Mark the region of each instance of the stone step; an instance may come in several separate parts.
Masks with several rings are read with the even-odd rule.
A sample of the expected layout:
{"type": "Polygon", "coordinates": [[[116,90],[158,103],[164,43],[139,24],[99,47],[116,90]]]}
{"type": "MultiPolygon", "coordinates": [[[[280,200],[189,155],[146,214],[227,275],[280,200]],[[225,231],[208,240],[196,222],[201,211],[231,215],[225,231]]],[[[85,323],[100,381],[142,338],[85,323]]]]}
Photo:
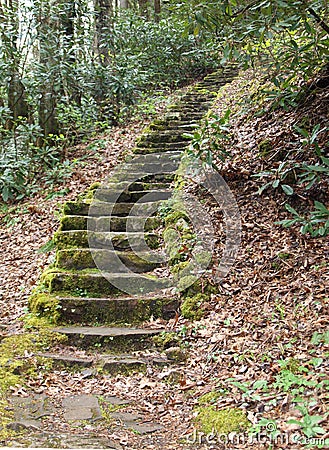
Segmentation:
{"type": "Polygon", "coordinates": [[[173,104],[167,109],[171,112],[172,111],[185,111],[205,114],[209,109],[209,105],[204,103],[198,103],[191,100],[187,101],[180,104],[173,104]]]}
{"type": "Polygon", "coordinates": [[[173,191],[168,189],[164,190],[152,190],[126,191],[118,190],[117,187],[115,189],[105,188],[100,188],[95,191],[94,195],[94,199],[107,202],[117,202],[121,203],[134,202],[151,202],[170,199],[173,191]]]}
{"type": "MultiPolygon", "coordinates": [[[[182,150],[186,148],[188,144],[188,140],[184,140],[180,139],[182,140],[176,142],[166,143],[159,142],[159,143],[146,140],[141,141],[136,144],[136,148],[140,149],[141,148],[145,149],[143,148],[149,149],[149,153],[161,153],[161,152],[182,150]]],[[[204,116],[199,114],[195,113],[193,117],[197,117],[201,118],[204,116]]]]}
{"type": "Polygon", "coordinates": [[[85,215],[90,217],[109,216],[125,216],[129,215],[136,216],[149,216],[154,214],[162,203],[163,200],[145,202],[136,204],[131,202],[112,203],[101,201],[96,199],[91,202],[83,201],[70,201],[66,203],[65,212],[69,215],[85,215]]]}
{"type": "MultiPolygon", "coordinates": [[[[95,367],[94,371],[100,369],[104,372],[109,373],[112,375],[123,374],[127,375],[139,371],[145,372],[149,366],[163,366],[170,365],[171,361],[161,354],[138,354],[137,356],[129,354],[109,355],[103,355],[96,357],[83,357],[66,355],[64,349],[62,353],[55,353],[50,352],[38,353],[38,356],[47,359],[51,360],[54,366],[58,365],[68,367],[72,369],[79,367],[90,368],[95,367]]],[[[91,374],[94,372],[91,369],[91,374]]]]}
{"type": "Polygon", "coordinates": [[[50,330],[53,332],[66,335],[68,339],[67,344],[76,346],[84,349],[96,346],[105,350],[109,350],[115,353],[120,353],[126,351],[135,351],[147,348],[153,348],[152,336],[153,337],[166,331],[163,329],[147,329],[127,327],[95,327],[67,326],[65,327],[57,327],[50,330]]]}
{"type": "MultiPolygon", "coordinates": [[[[140,182],[136,181],[136,182],[123,181],[121,182],[108,182],[101,185],[93,191],[95,192],[99,189],[105,189],[118,191],[123,192],[129,192],[150,191],[155,191],[153,190],[162,191],[168,191],[171,181],[166,182],[140,182]]],[[[141,155],[144,156],[150,156],[148,155],[141,155]]]]}
{"type": "Polygon", "coordinates": [[[161,129],[165,125],[167,129],[174,130],[178,130],[182,133],[184,133],[192,131],[196,129],[199,125],[198,123],[194,123],[194,124],[189,121],[170,120],[172,121],[164,122],[166,124],[164,125],[160,123],[153,123],[150,125],[150,129],[155,131],[161,129]]]}
{"type": "Polygon", "coordinates": [[[127,273],[131,271],[138,273],[142,273],[149,272],[164,265],[166,261],[166,257],[164,253],[154,252],[140,252],[137,254],[132,251],[118,251],[106,249],[97,249],[77,248],[75,249],[66,249],[57,251],[56,258],[56,268],[62,269],[75,270],[91,269],[98,268],[103,271],[117,273],[127,273]]]}
{"type": "Polygon", "coordinates": [[[141,296],[136,297],[96,298],[64,297],[58,297],[60,319],[70,323],[89,324],[95,322],[102,324],[111,324],[115,323],[120,324],[128,323],[133,324],[149,320],[153,317],[154,319],[161,318],[168,320],[174,317],[179,306],[179,302],[178,297],[158,296],[141,296]]]}
{"type": "Polygon", "coordinates": [[[61,218],[60,231],[86,230],[88,225],[89,230],[104,232],[104,230],[111,232],[127,232],[125,231],[145,232],[154,230],[160,227],[162,222],[159,217],[138,216],[120,217],[113,216],[109,217],[100,216],[88,221],[88,216],[74,215],[66,215],[61,218]]]}
{"type": "Polygon", "coordinates": [[[183,136],[183,131],[179,130],[174,131],[172,130],[168,130],[164,131],[159,131],[151,133],[146,133],[141,136],[138,142],[138,144],[142,144],[143,147],[143,142],[164,144],[177,143],[188,140],[183,136]]]}
{"type": "MultiPolygon", "coordinates": [[[[175,159],[177,160],[172,160],[172,158],[165,158],[165,157],[161,160],[157,157],[158,153],[153,159],[149,156],[144,155],[139,158],[148,158],[144,161],[127,162],[123,164],[120,171],[115,173],[135,174],[136,173],[151,173],[149,174],[158,173],[171,173],[176,171],[179,166],[180,162],[180,158],[175,159]]],[[[145,139],[145,141],[139,141],[143,144],[146,143],[145,147],[149,147],[149,143],[153,143],[152,139],[145,139]]],[[[157,142],[154,144],[163,144],[157,142]]]]}
{"type": "MultiPolygon", "coordinates": [[[[155,154],[160,152],[164,153],[172,150],[164,148],[157,144],[151,145],[149,146],[142,147],[138,146],[136,147],[132,150],[134,154],[139,156],[142,155],[148,155],[155,154]]],[[[187,148],[189,143],[187,141],[183,143],[185,144],[180,144],[179,147],[182,151],[186,149],[187,148]]]]}
{"type": "MultiPolygon", "coordinates": [[[[159,182],[169,184],[173,181],[175,177],[174,173],[170,171],[166,173],[161,172],[155,173],[154,169],[158,170],[154,166],[151,172],[143,171],[139,172],[131,171],[118,171],[109,179],[109,183],[120,183],[124,182],[128,184],[136,182],[151,183],[157,183],[159,182]]],[[[133,149],[134,154],[139,152],[140,148],[133,149]]],[[[146,154],[137,155],[138,158],[142,156],[151,156],[146,154]]],[[[156,153],[155,148],[153,153],[156,153]]]]}
{"type": "Polygon", "coordinates": [[[71,272],[56,271],[45,274],[44,281],[45,287],[49,289],[49,292],[57,294],[61,292],[82,293],[86,296],[91,297],[100,297],[124,294],[129,293],[132,295],[146,294],[156,292],[171,286],[171,282],[169,278],[159,278],[149,275],[141,275],[133,273],[121,273],[117,274],[113,273],[104,273],[104,277],[100,271],[89,271],[71,272]]]}
{"type": "Polygon", "coordinates": [[[89,248],[92,242],[92,248],[97,249],[131,250],[132,249],[139,251],[144,250],[155,249],[159,247],[163,239],[157,234],[149,232],[98,232],[83,230],[71,230],[67,231],[60,231],[55,234],[55,241],[57,249],[62,250],[66,249],[67,250],[78,248],[89,248]]]}

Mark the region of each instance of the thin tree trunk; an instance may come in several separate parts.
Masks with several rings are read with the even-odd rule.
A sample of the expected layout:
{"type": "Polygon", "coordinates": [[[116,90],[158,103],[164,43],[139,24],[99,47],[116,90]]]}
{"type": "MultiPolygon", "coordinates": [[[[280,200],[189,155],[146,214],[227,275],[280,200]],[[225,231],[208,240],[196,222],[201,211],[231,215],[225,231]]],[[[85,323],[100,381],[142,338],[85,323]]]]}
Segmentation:
{"type": "MultiPolygon", "coordinates": [[[[52,18],[52,8],[55,3],[51,2],[48,4],[41,4],[38,17],[39,45],[39,62],[44,71],[48,71],[51,73],[53,68],[58,64],[58,61],[54,59],[53,48],[49,48],[48,36],[53,33],[55,37],[61,22],[52,18]]],[[[39,144],[41,146],[50,135],[57,135],[59,132],[59,126],[57,118],[57,95],[53,88],[54,79],[51,77],[40,86],[40,96],[38,108],[38,113],[39,125],[43,134],[43,139],[40,139],[39,144]]]]}
{"type": "Polygon", "coordinates": [[[139,7],[140,15],[146,18],[147,19],[149,19],[149,10],[148,5],[149,7],[149,1],[147,0],[140,0],[138,1],[139,7]]]}
{"type": "Polygon", "coordinates": [[[160,0],[154,0],[154,5],[155,21],[158,22],[160,18],[160,16],[159,18],[161,11],[161,5],[160,0]]]}
{"type": "Polygon", "coordinates": [[[98,56],[100,56],[102,64],[106,67],[109,63],[109,47],[108,42],[110,38],[110,33],[112,20],[113,10],[113,5],[112,0],[96,0],[95,5],[95,9],[96,15],[95,19],[96,33],[96,45],[98,56]]]}
{"type": "Polygon", "coordinates": [[[0,23],[2,32],[1,35],[2,51],[6,61],[9,78],[7,90],[7,103],[12,117],[7,121],[6,126],[8,129],[12,129],[18,117],[28,117],[29,113],[28,105],[26,101],[25,90],[19,71],[21,62],[18,55],[19,55],[17,45],[19,29],[18,16],[18,6],[17,1],[10,0],[7,5],[0,2],[0,23]],[[8,28],[10,31],[8,34],[8,28]]]}

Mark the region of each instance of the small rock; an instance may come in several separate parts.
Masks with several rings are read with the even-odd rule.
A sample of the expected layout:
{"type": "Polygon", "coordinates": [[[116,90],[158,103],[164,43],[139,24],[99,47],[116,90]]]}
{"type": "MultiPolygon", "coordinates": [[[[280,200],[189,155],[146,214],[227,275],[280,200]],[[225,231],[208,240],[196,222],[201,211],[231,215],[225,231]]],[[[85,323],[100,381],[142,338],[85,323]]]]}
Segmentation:
{"type": "Polygon", "coordinates": [[[29,429],[37,430],[39,431],[41,427],[39,426],[41,425],[39,421],[35,420],[22,420],[14,422],[7,424],[7,428],[16,432],[20,432],[29,429]]]}
{"type": "Polygon", "coordinates": [[[115,396],[107,396],[102,399],[105,401],[105,402],[115,406],[124,405],[126,405],[130,403],[128,400],[125,400],[115,396]]]}
{"type": "Polygon", "coordinates": [[[142,416],[140,415],[127,412],[117,412],[111,414],[111,417],[124,423],[125,426],[129,427],[136,422],[142,419],[142,416]]]}
{"type": "Polygon", "coordinates": [[[142,435],[154,433],[154,432],[159,431],[163,429],[163,426],[159,424],[153,423],[149,423],[151,424],[133,424],[133,426],[131,428],[135,431],[136,431],[142,435]]]}
{"type": "Polygon", "coordinates": [[[185,352],[179,347],[171,347],[167,349],[166,348],[165,353],[168,359],[178,362],[181,362],[186,361],[187,357],[186,352],[185,352]]]}
{"type": "Polygon", "coordinates": [[[64,416],[66,420],[77,420],[75,421],[84,420],[94,420],[101,419],[102,415],[99,406],[98,400],[95,396],[89,395],[78,395],[64,398],[62,404],[64,410],[64,416]]]}

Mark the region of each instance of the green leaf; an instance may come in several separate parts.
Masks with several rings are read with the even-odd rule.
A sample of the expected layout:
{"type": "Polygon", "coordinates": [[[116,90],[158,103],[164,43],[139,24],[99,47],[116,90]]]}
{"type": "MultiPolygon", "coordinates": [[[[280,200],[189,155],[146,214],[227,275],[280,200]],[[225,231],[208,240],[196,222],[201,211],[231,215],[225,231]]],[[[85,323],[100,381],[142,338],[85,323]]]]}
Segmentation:
{"type": "Polygon", "coordinates": [[[294,191],[292,187],[288,185],[282,184],[284,185],[281,185],[282,190],[288,195],[291,196],[289,195],[293,195],[294,191]]]}
{"type": "Polygon", "coordinates": [[[47,253],[51,251],[55,248],[56,245],[53,239],[51,239],[37,250],[37,253],[47,253]]]}

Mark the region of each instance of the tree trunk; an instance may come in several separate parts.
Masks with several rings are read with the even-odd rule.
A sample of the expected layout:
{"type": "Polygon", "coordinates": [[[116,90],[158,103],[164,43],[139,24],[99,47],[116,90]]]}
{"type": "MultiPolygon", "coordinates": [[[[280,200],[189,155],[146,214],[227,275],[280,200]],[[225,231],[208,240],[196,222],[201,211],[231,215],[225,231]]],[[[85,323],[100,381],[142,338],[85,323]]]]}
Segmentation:
{"type": "Polygon", "coordinates": [[[157,22],[159,21],[161,9],[161,5],[160,0],[154,0],[154,5],[155,21],[157,22]]]}
{"type": "Polygon", "coordinates": [[[20,78],[19,74],[14,67],[12,69],[11,78],[9,82],[8,91],[8,107],[12,113],[12,118],[15,122],[19,116],[24,117],[28,117],[28,106],[25,100],[25,88],[20,78]]]}
{"type": "Polygon", "coordinates": [[[120,8],[124,9],[128,9],[129,5],[128,0],[120,0],[120,8]]]}
{"type": "Polygon", "coordinates": [[[110,38],[111,31],[111,27],[113,11],[113,4],[111,0],[95,0],[95,9],[96,15],[95,19],[96,35],[96,43],[97,53],[101,60],[101,63],[106,67],[109,63],[109,47],[108,42],[110,38]]]}
{"type": "Polygon", "coordinates": [[[58,80],[59,75],[57,70],[59,61],[54,52],[54,47],[60,24],[60,21],[56,19],[56,15],[55,2],[41,3],[39,13],[37,17],[38,29],[39,51],[39,65],[43,82],[40,86],[38,112],[39,125],[42,131],[43,139],[38,140],[41,146],[50,135],[55,135],[59,133],[59,126],[57,118],[57,96],[62,94],[63,86],[60,79],[58,80]],[[53,42],[48,41],[51,34],[53,37],[53,42]],[[54,87],[57,82],[57,88],[55,93],[54,87]],[[46,78],[47,73],[50,75],[46,78]]]}
{"type": "Polygon", "coordinates": [[[59,126],[56,114],[57,99],[55,94],[52,90],[50,84],[44,90],[41,96],[39,103],[38,113],[39,117],[39,125],[43,132],[44,137],[46,138],[50,135],[55,135],[59,134],[59,126]]]}
{"type": "Polygon", "coordinates": [[[149,10],[148,5],[149,7],[149,1],[147,0],[140,0],[138,1],[139,7],[140,15],[146,18],[147,19],[149,19],[149,10]]]}

